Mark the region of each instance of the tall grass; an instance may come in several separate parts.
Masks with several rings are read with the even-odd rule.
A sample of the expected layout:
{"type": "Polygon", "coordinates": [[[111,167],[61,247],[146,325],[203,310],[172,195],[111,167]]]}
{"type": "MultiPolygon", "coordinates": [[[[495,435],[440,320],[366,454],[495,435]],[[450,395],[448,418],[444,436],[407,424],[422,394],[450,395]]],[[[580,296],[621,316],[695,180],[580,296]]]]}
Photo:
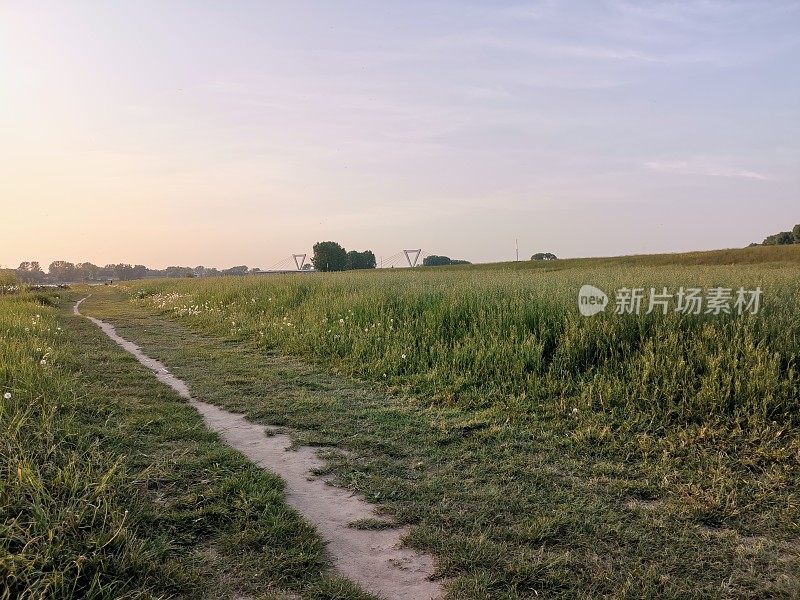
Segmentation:
{"type": "MultiPolygon", "coordinates": [[[[588,410],[614,412],[632,421],[701,423],[720,418],[756,428],[773,421],[797,424],[800,405],[800,318],[800,272],[783,259],[751,265],[751,250],[742,264],[716,265],[670,264],[623,260],[560,262],[531,269],[495,267],[402,270],[359,273],[137,282],[130,287],[134,298],[207,330],[255,341],[264,348],[309,357],[355,376],[376,380],[468,407],[504,407],[515,412],[588,410]],[[582,318],[577,311],[577,292],[585,282],[609,291],[622,287],[763,287],[762,311],[755,315],[600,315],[582,318]]],[[[735,260],[736,252],[725,254],[726,261],[735,260]]]]}
{"type": "Polygon", "coordinates": [[[40,304],[34,296],[25,295],[0,299],[0,429],[3,433],[0,450],[0,598],[100,597],[109,598],[148,596],[129,582],[145,580],[159,549],[138,539],[130,526],[138,507],[131,477],[117,459],[101,451],[95,443],[80,434],[73,409],[75,398],[74,379],[65,376],[57,367],[70,351],[52,309],[40,304]]]}

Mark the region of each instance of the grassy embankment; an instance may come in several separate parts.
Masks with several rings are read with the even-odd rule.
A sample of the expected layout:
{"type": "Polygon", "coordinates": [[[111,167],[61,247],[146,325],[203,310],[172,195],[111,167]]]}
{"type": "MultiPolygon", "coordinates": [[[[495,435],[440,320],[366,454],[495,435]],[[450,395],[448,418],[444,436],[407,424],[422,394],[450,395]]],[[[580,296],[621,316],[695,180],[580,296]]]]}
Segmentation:
{"type": "Polygon", "coordinates": [[[315,532],[284,504],[282,481],[251,464],[207,431],[197,413],[126,353],[114,345],[90,322],[68,314],[72,304],[52,294],[19,294],[0,296],[0,420],[3,436],[0,451],[0,598],[285,598],[287,589],[307,598],[366,598],[341,579],[325,574],[327,566],[323,546],[315,532]]]}
{"type": "Polygon", "coordinates": [[[401,522],[418,525],[409,542],[440,556],[440,574],[452,578],[452,597],[508,598],[605,594],[620,597],[790,597],[799,594],[800,384],[797,371],[800,348],[800,247],[659,256],[307,276],[138,282],[90,300],[86,311],[110,320],[189,383],[205,399],[247,414],[255,421],[292,426],[302,441],[340,446],[353,453],[330,464],[340,481],[376,501],[401,522]],[[576,312],[577,289],[588,282],[610,292],[619,287],[763,287],[763,307],[759,315],[601,315],[585,319],[576,312]]]}

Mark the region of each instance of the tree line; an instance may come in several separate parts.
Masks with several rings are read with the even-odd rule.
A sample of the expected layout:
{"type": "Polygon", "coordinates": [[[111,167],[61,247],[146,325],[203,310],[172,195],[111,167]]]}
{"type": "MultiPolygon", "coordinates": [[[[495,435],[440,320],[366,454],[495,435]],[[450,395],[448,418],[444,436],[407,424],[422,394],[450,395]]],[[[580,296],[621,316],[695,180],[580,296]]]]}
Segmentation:
{"type": "MultiPolygon", "coordinates": [[[[62,260],[58,260],[50,263],[46,272],[38,261],[24,261],[15,269],[8,269],[9,273],[14,273],[18,282],[35,284],[125,281],[147,278],[171,278],[240,275],[260,272],[260,269],[240,265],[220,270],[203,266],[170,266],[164,269],[151,269],[144,265],[123,263],[99,266],[89,262],[74,263],[62,260]]],[[[370,250],[359,251],[353,250],[348,251],[338,243],[325,240],[314,245],[311,263],[316,271],[339,271],[377,268],[375,253],[370,250]]],[[[469,264],[468,261],[454,259],[444,256],[431,255],[424,258],[422,265],[427,266],[469,264]]],[[[305,263],[302,270],[308,270],[311,266],[305,263]]]]}
{"type": "Polygon", "coordinates": [[[172,266],[162,269],[151,269],[143,265],[134,265],[123,263],[98,266],[89,262],[73,263],[66,261],[59,260],[50,263],[47,271],[43,270],[39,262],[35,261],[24,261],[14,271],[18,280],[24,283],[64,283],[118,281],[125,281],[146,278],[158,278],[195,277],[227,275],[243,275],[257,270],[241,265],[221,270],[199,266],[194,267],[172,266]]]}
{"type": "Polygon", "coordinates": [[[766,245],[779,245],[800,244],[800,224],[798,224],[793,227],[792,231],[786,231],[767,236],[761,244],[753,243],[749,246],[766,245]]]}

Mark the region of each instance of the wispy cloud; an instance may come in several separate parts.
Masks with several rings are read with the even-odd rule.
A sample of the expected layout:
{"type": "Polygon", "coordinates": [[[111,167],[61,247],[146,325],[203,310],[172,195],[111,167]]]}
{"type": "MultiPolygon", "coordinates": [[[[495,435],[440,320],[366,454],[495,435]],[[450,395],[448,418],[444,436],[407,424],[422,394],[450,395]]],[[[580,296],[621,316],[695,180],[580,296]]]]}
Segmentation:
{"type": "Polygon", "coordinates": [[[588,43],[579,42],[570,43],[542,38],[535,39],[525,35],[510,35],[505,31],[485,29],[461,33],[445,35],[427,43],[429,50],[449,49],[461,52],[466,50],[485,49],[515,53],[524,56],[551,59],[556,58],[595,61],[607,61],[641,63],[661,63],[665,64],[706,62],[712,60],[709,56],[697,53],[667,52],[653,52],[616,44],[588,43]]]}
{"type": "Polygon", "coordinates": [[[730,178],[740,178],[766,181],[770,179],[767,175],[755,171],[727,166],[703,159],[663,161],[659,160],[645,162],[644,166],[653,171],[678,175],[694,175],[730,178]]]}

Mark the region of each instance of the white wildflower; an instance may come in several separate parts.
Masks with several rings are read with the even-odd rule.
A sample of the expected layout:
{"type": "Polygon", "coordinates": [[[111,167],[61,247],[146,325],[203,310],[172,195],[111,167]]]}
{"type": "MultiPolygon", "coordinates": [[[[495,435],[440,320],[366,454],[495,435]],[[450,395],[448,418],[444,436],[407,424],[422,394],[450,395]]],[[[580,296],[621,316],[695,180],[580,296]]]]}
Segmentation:
{"type": "Polygon", "coordinates": [[[13,397],[12,396],[11,392],[5,392],[3,396],[5,398],[3,399],[9,400],[13,397]]]}

